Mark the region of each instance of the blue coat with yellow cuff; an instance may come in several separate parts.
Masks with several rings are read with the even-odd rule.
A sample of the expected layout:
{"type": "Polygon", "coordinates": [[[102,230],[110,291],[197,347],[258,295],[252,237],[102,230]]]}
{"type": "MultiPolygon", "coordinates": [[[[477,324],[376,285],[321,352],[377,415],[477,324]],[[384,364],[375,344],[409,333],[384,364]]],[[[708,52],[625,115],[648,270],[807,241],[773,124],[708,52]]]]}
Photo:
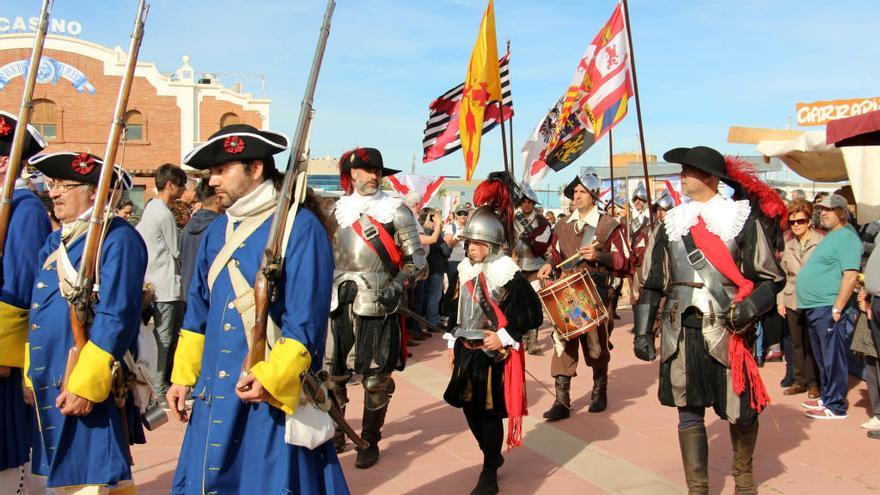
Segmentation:
{"type": "MultiPolygon", "coordinates": [[[[245,404],[236,396],[235,389],[248,348],[241,317],[233,302],[236,298],[227,266],[223,268],[210,291],[206,279],[211,265],[224,244],[228,217],[222,214],[206,230],[197,257],[188,297],[188,306],[175,357],[172,383],[193,387],[194,406],[182,447],[172,489],[175,494],[293,493],[300,494],[347,494],[348,490],[332,441],[310,451],[284,442],[285,414],[295,411],[300,395],[300,375],[304,370],[320,370],[325,346],[333,265],[331,246],[326,231],[311,210],[299,209],[285,254],[283,273],[277,285],[277,296],[270,306],[270,316],[280,329],[281,335],[264,361],[250,370],[273,397],[273,403],[245,404]]],[[[271,222],[270,216],[231,255],[252,287],[261,262],[271,222]]]]}
{"type": "MultiPolygon", "coordinates": [[[[68,390],[95,403],[92,413],[82,417],[64,416],[55,405],[64,375],[68,352],[74,343],[70,328],[68,301],[61,296],[56,263],[52,263],[41,270],[34,285],[30,321],[28,374],[35,393],[37,418],[33,447],[33,473],[47,478],[49,488],[82,485],[112,485],[131,478],[128,448],[119,411],[110,395],[111,363],[121,359],[126,351],[136,352],[142,288],[147,259],[146,247],[139,234],[124,220],[113,218],[102,249],[98,301],[94,306],[94,319],[89,331],[89,338],[68,381],[68,390]]],[[[78,267],[86,237],[81,235],[66,247],[73,267],[78,267]]],[[[60,230],[51,234],[40,252],[40,266],[60,244],[60,230]]],[[[139,428],[135,408],[127,407],[128,428],[139,428]]],[[[142,430],[129,432],[135,436],[142,436],[142,430]]]]}
{"type": "Polygon", "coordinates": [[[3,261],[3,282],[0,288],[0,366],[13,368],[8,378],[0,378],[0,471],[24,465],[29,459],[32,413],[22,399],[22,370],[25,362],[28,327],[28,313],[31,302],[31,294],[35,278],[40,268],[38,257],[40,250],[51,230],[48,214],[44,206],[32,192],[26,189],[14,189],[13,200],[3,261]]]}

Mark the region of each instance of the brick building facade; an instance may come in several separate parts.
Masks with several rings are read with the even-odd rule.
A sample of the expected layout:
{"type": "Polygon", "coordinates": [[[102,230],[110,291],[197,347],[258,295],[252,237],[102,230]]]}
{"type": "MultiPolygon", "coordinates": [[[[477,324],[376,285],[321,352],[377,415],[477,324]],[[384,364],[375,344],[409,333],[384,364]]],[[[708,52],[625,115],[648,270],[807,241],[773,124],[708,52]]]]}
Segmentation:
{"type": "MultiPolygon", "coordinates": [[[[162,74],[153,63],[141,61],[137,64],[126,116],[128,137],[124,152],[124,166],[135,175],[135,189],[129,196],[140,207],[153,193],[152,171],[163,163],[181,163],[182,157],[224,124],[246,123],[262,129],[269,126],[269,100],[253,98],[251,94],[232,90],[209,78],[197,76],[189,62],[189,57],[184,56],[180,67],[173,74],[162,74]]],[[[46,39],[34,94],[34,108],[31,121],[49,141],[48,151],[85,151],[101,156],[104,152],[127,55],[120,47],[108,48],[77,38],[50,34],[46,39]]],[[[18,115],[25,80],[24,76],[33,43],[32,33],[0,35],[0,109],[18,115]]],[[[123,156],[122,148],[117,157],[123,156]]]]}

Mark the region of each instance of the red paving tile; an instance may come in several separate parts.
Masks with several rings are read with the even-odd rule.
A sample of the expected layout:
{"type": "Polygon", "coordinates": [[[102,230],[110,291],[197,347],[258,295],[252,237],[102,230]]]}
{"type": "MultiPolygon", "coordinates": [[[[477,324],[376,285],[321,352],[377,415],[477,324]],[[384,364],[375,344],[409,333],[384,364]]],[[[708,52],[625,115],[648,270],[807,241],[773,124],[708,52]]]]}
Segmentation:
{"type": "MultiPolygon", "coordinates": [[[[498,472],[502,493],[519,494],[575,492],[580,493],[656,493],[655,487],[667,484],[666,492],[686,492],[675,428],[676,412],[659,404],[656,398],[657,363],[645,364],[632,357],[630,312],[624,311],[611,340],[616,346],[612,354],[608,410],[600,414],[586,413],[592,381],[588,367],[581,365],[581,375],[573,380],[572,394],[575,413],[572,418],[550,425],[540,421],[541,414],[552,404],[552,380],[549,376],[550,342],[547,330],[542,331],[543,356],[527,356],[527,368],[535,377],[527,377],[530,411],[524,446],[505,454],[507,464],[498,472]],[[622,467],[660,482],[653,487],[608,480],[614,473],[597,473],[582,463],[587,458],[604,460],[616,469],[622,467]],[[547,445],[541,440],[555,431],[571,442],[547,445]]],[[[352,492],[356,494],[467,494],[476,482],[482,458],[460,412],[439,399],[448,371],[444,343],[436,336],[413,349],[411,370],[394,375],[398,386],[386,422],[380,463],[369,471],[354,468],[355,452],[349,450],[339,456],[352,492]]],[[[773,399],[772,407],[762,415],[755,472],[761,491],[768,493],[826,494],[831,493],[859,494],[880,491],[880,442],[871,442],[859,425],[868,418],[865,386],[853,380],[849,394],[850,416],[846,421],[822,422],[808,419],[799,405],[805,396],[784,396],[778,384],[784,372],[783,363],[769,363],[761,370],[773,399]]],[[[135,478],[141,495],[168,493],[184,428],[173,420],[155,432],[148,433],[148,445],[134,447],[135,478]]],[[[731,452],[727,425],[708,412],[707,419],[710,448],[710,483],[712,493],[733,493],[733,484],[729,474],[731,452]]],[[[359,388],[352,388],[349,420],[359,430],[362,395],[359,388]]]]}

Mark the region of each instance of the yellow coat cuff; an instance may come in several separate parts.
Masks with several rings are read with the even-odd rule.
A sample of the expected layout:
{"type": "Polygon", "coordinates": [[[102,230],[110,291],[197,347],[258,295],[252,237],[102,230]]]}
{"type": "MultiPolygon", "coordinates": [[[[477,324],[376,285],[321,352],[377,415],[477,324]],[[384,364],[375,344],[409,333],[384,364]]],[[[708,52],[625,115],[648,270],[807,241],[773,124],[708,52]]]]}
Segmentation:
{"type": "Polygon", "coordinates": [[[112,364],[115,360],[113,356],[90,341],[83,348],[68,380],[67,390],[79,396],[95,403],[100,403],[106,400],[109,395],[111,387],[111,372],[112,364]]]}
{"type": "Polygon", "coordinates": [[[311,356],[308,350],[298,341],[291,339],[279,339],[270,353],[267,361],[259,362],[249,370],[272,397],[269,403],[288,414],[293,414],[298,405],[302,383],[301,374],[309,369],[311,364],[311,356]]]}
{"type": "Polygon", "coordinates": [[[198,379],[201,370],[205,336],[202,334],[182,329],[180,332],[174,359],[174,363],[171,378],[171,382],[174,384],[193,387],[198,379]]]}
{"type": "Polygon", "coordinates": [[[33,389],[32,381],[30,380],[28,375],[30,362],[29,355],[29,345],[27,342],[25,345],[24,363],[23,368],[23,385],[27,388],[33,389]]]}
{"type": "Polygon", "coordinates": [[[0,366],[4,366],[18,368],[24,368],[25,349],[28,335],[28,310],[19,308],[4,302],[0,302],[0,337],[0,366]]]}

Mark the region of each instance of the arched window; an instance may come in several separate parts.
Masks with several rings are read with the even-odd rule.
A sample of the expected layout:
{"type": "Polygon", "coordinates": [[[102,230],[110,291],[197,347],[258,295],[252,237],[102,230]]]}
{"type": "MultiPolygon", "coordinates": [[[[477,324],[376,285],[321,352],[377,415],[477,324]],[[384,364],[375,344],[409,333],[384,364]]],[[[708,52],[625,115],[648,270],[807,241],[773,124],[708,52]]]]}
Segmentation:
{"type": "Polygon", "coordinates": [[[39,99],[34,101],[34,106],[30,123],[48,140],[53,140],[58,138],[58,116],[55,102],[45,99],[39,99]]]}
{"type": "Polygon", "coordinates": [[[230,125],[241,124],[241,120],[239,116],[234,113],[230,112],[222,115],[220,122],[220,128],[230,125]]]}
{"type": "Polygon", "coordinates": [[[129,110],[125,115],[126,136],[128,141],[137,142],[145,140],[144,123],[144,117],[142,113],[136,110],[129,110]]]}

